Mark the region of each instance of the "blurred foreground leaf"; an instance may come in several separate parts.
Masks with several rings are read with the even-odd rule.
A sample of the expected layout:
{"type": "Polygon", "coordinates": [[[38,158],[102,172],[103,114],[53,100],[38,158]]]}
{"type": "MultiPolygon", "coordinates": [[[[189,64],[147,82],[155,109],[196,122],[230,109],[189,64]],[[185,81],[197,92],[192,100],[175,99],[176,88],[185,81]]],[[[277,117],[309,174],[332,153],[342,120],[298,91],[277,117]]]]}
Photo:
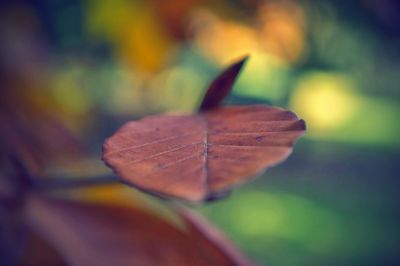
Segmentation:
{"type": "Polygon", "coordinates": [[[31,193],[28,198],[25,208],[25,213],[30,227],[57,249],[69,265],[239,265],[250,265],[227,241],[221,239],[220,235],[212,228],[202,223],[187,212],[183,212],[184,230],[179,229],[164,221],[152,214],[137,207],[119,206],[107,204],[93,204],[53,198],[31,193]]]}

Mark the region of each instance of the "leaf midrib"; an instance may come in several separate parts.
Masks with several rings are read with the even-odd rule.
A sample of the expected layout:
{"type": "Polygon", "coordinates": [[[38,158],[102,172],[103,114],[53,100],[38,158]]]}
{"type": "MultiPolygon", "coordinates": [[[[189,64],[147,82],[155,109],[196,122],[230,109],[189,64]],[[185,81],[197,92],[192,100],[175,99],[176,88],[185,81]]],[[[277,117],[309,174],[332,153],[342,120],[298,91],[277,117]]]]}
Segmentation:
{"type": "Polygon", "coordinates": [[[204,144],[204,152],[203,171],[204,185],[204,191],[203,198],[206,198],[210,193],[208,175],[208,125],[207,120],[203,117],[205,116],[200,116],[204,129],[204,136],[203,140],[204,144]]]}

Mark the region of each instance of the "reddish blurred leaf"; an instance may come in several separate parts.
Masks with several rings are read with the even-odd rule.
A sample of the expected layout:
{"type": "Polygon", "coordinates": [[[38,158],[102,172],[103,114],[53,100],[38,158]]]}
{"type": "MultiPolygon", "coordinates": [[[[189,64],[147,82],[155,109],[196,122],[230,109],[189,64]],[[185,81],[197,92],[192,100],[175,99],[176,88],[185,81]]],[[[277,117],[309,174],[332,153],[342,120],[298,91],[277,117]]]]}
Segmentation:
{"type": "Polygon", "coordinates": [[[233,86],[235,81],[243,66],[249,57],[245,56],[244,58],[233,64],[229,67],[214,80],[209,87],[204,97],[200,107],[200,111],[205,111],[219,106],[221,102],[230,92],[233,86]]]}
{"type": "Polygon", "coordinates": [[[18,259],[21,253],[23,248],[25,231],[22,226],[20,218],[20,213],[15,206],[16,204],[8,199],[1,197],[4,196],[0,194],[0,264],[5,266],[10,265],[14,265],[18,259]]]}
{"type": "Polygon", "coordinates": [[[186,230],[177,228],[146,211],[135,207],[82,203],[52,198],[31,194],[27,201],[25,212],[29,223],[34,230],[41,235],[59,251],[69,265],[163,265],[240,265],[247,265],[246,260],[236,261],[240,256],[232,256],[225,244],[221,245],[213,242],[205,235],[206,231],[202,229],[197,229],[197,225],[188,218],[184,219],[186,230]]]}
{"type": "Polygon", "coordinates": [[[261,105],[250,106],[217,108],[207,112],[191,115],[155,115],[140,120],[127,123],[105,142],[103,149],[103,160],[126,182],[139,188],[155,194],[180,198],[192,201],[200,201],[213,198],[266,169],[284,160],[291,152],[295,140],[305,132],[305,124],[303,120],[299,120],[294,113],[283,109],[261,105]]]}
{"type": "Polygon", "coordinates": [[[186,222],[192,238],[194,242],[199,244],[203,246],[209,250],[208,252],[211,252],[215,245],[216,245],[223,249],[224,252],[230,256],[236,265],[252,265],[246,257],[244,257],[242,253],[226,239],[224,235],[211,224],[203,218],[196,213],[192,212],[185,208],[182,208],[178,210],[182,217],[186,222]],[[214,245],[209,245],[208,242],[214,243],[214,245]]]}
{"type": "Polygon", "coordinates": [[[27,242],[24,247],[24,250],[17,264],[12,264],[18,266],[38,266],[36,265],[45,266],[62,266],[66,265],[62,257],[58,254],[54,248],[49,245],[49,244],[36,234],[31,233],[27,238],[27,242]]]}
{"type": "Polygon", "coordinates": [[[33,175],[39,176],[42,170],[54,162],[68,160],[84,154],[84,146],[71,131],[67,127],[67,122],[60,119],[65,111],[61,109],[44,83],[40,82],[41,78],[34,75],[39,80],[30,80],[31,75],[26,75],[26,69],[22,72],[14,71],[11,69],[2,69],[0,65],[0,78],[3,86],[0,93],[0,161],[8,160],[10,155],[19,159],[33,175]]]}
{"type": "Polygon", "coordinates": [[[32,113],[30,116],[9,110],[6,115],[0,114],[0,128],[1,132],[0,139],[0,161],[6,159],[11,155],[17,157],[29,170],[33,174],[38,175],[47,167],[53,163],[85,155],[83,146],[71,132],[55,119],[49,115],[42,113],[32,113]]]}
{"type": "Polygon", "coordinates": [[[157,17],[160,21],[162,26],[166,28],[171,36],[179,40],[184,40],[191,36],[188,27],[188,16],[199,3],[203,2],[203,0],[188,0],[184,1],[178,0],[167,1],[161,0],[153,0],[149,1],[154,7],[157,13],[157,17]]]}

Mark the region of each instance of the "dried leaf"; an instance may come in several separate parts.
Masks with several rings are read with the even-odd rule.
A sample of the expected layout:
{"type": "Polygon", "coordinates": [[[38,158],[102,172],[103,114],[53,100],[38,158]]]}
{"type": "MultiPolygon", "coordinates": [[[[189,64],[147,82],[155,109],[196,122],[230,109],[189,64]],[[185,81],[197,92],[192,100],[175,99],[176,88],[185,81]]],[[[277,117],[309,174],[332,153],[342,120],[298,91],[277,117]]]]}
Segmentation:
{"type": "Polygon", "coordinates": [[[249,57],[248,55],[243,58],[229,67],[223,72],[212,82],[207,91],[200,106],[200,111],[205,111],[219,106],[221,102],[230,92],[233,86],[235,81],[241,70],[243,66],[249,57]]]}
{"type": "Polygon", "coordinates": [[[28,199],[25,211],[29,223],[33,229],[56,248],[64,258],[68,265],[95,265],[99,266],[118,265],[237,265],[249,265],[244,261],[235,261],[237,256],[231,257],[231,253],[226,251],[225,247],[213,242],[206,236],[200,237],[206,231],[197,229],[197,225],[189,219],[185,219],[186,230],[175,227],[152,214],[141,209],[127,206],[116,206],[101,204],[90,204],[52,198],[35,194],[31,194],[28,199]]]}
{"type": "Polygon", "coordinates": [[[299,120],[295,114],[284,109],[261,105],[250,106],[217,108],[204,113],[189,115],[160,115],[150,116],[138,121],[128,122],[111,137],[105,141],[103,148],[103,160],[126,182],[141,189],[155,194],[185,199],[191,201],[199,201],[206,200],[228,190],[232,187],[246,181],[251,177],[284,160],[291,152],[295,140],[305,132],[305,124],[303,120],[299,120]]]}

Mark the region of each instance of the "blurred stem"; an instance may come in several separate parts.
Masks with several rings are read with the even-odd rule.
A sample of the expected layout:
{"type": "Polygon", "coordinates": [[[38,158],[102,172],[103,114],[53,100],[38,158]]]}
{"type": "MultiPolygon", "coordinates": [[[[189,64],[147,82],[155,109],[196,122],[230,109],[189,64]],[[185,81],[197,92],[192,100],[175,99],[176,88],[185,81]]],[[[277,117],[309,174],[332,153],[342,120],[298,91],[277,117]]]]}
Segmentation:
{"type": "Polygon", "coordinates": [[[56,190],[71,189],[88,187],[120,183],[117,177],[113,175],[107,175],[105,176],[86,177],[78,178],[73,178],[69,177],[61,178],[62,177],[54,178],[48,178],[40,180],[36,180],[33,185],[34,188],[40,190],[56,190]]]}

